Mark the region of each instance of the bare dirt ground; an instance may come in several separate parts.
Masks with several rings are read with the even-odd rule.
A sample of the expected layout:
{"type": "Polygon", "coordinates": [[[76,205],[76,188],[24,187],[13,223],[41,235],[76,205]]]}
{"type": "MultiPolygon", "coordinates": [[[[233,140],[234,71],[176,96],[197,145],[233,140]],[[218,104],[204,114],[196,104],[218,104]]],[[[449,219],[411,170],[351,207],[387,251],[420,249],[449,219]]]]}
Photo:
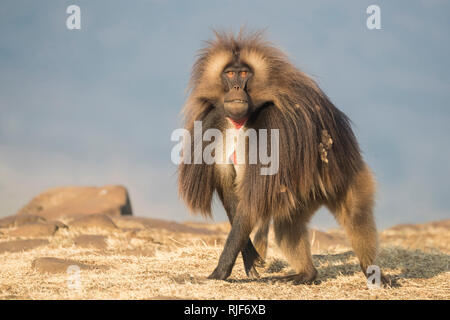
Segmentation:
{"type": "Polygon", "coordinates": [[[275,281],[277,276],[289,274],[290,269],[274,243],[271,230],[266,267],[258,269],[261,277],[257,279],[247,279],[240,256],[231,276],[227,281],[206,280],[216,265],[229,229],[227,224],[178,223],[133,217],[123,218],[97,217],[93,219],[50,221],[15,221],[13,217],[0,223],[0,298],[5,299],[450,299],[450,220],[418,225],[400,225],[381,232],[380,239],[381,250],[377,263],[388,276],[397,280],[397,286],[378,289],[368,289],[358,263],[341,230],[331,230],[327,233],[311,229],[310,235],[315,264],[319,272],[317,284],[309,285],[297,285],[275,281]],[[67,268],[72,265],[79,265],[77,270],[67,268]]]}

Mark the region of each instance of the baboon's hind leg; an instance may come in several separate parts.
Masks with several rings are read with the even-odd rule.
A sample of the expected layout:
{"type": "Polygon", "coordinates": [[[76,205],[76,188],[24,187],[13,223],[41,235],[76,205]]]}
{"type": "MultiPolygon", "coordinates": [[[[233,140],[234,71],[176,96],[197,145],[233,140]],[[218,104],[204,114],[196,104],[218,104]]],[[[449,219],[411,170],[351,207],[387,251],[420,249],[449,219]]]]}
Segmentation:
{"type": "MultiPolygon", "coordinates": [[[[356,256],[359,260],[362,271],[368,277],[367,268],[375,263],[378,249],[378,236],[375,222],[373,214],[375,187],[375,183],[372,175],[369,169],[365,166],[356,176],[354,180],[342,198],[334,203],[326,205],[333,213],[336,219],[345,230],[356,256]]],[[[386,278],[382,275],[382,282],[387,282],[386,278]]]]}
{"type": "Polygon", "coordinates": [[[255,262],[256,266],[263,267],[265,264],[265,260],[267,255],[268,239],[268,235],[270,222],[267,223],[264,223],[258,226],[257,230],[254,236],[253,241],[256,250],[259,254],[260,258],[255,262]]]}
{"type": "Polygon", "coordinates": [[[307,223],[317,207],[310,210],[301,211],[293,213],[292,219],[286,219],[280,218],[274,219],[274,225],[275,237],[277,244],[288,261],[289,265],[295,270],[296,274],[282,278],[281,280],[285,280],[292,281],[296,284],[308,284],[313,282],[317,275],[317,271],[313,264],[308,236],[307,223]]]}

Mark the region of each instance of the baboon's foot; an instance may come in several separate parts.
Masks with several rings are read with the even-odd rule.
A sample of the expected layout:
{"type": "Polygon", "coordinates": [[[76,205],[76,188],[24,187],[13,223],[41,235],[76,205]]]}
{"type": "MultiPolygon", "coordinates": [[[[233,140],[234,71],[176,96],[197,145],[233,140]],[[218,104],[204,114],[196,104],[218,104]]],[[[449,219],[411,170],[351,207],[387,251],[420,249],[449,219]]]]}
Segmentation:
{"type": "Polygon", "coordinates": [[[385,288],[385,289],[389,288],[393,288],[398,287],[400,286],[396,278],[388,276],[382,273],[381,272],[380,279],[380,288],[385,288]]]}
{"type": "Polygon", "coordinates": [[[304,272],[296,274],[291,275],[283,276],[277,279],[277,281],[284,282],[291,282],[296,285],[305,284],[312,284],[316,278],[317,276],[317,272],[315,269],[314,272],[310,273],[306,273],[304,272]]]}
{"type": "Polygon", "coordinates": [[[399,285],[396,279],[396,278],[385,275],[382,271],[380,277],[381,283],[381,287],[386,288],[392,288],[399,287],[399,285]]]}
{"type": "Polygon", "coordinates": [[[218,266],[208,277],[208,279],[219,280],[224,280],[228,278],[231,273],[231,270],[225,270],[225,269],[218,266]]]}
{"type": "Polygon", "coordinates": [[[264,268],[266,263],[265,264],[265,260],[261,257],[259,257],[255,262],[255,264],[254,262],[255,267],[262,268],[264,268]]]}
{"type": "MultiPolygon", "coordinates": [[[[385,275],[384,273],[380,271],[380,286],[383,288],[387,288],[392,287],[390,288],[399,287],[399,285],[396,278],[385,275]]],[[[362,264],[361,267],[364,274],[368,279],[370,276],[372,281],[376,281],[376,280],[373,273],[367,273],[367,268],[364,268],[362,264]]]]}
{"type": "Polygon", "coordinates": [[[248,277],[252,279],[256,279],[260,277],[260,276],[255,267],[253,265],[251,268],[247,270],[247,269],[245,270],[248,277]]]}
{"type": "Polygon", "coordinates": [[[259,261],[263,261],[263,260],[258,253],[251,244],[251,242],[248,243],[251,245],[247,245],[247,248],[242,251],[242,253],[244,264],[244,268],[247,275],[248,276],[252,278],[257,277],[259,277],[259,275],[255,268],[258,264],[259,261]]]}

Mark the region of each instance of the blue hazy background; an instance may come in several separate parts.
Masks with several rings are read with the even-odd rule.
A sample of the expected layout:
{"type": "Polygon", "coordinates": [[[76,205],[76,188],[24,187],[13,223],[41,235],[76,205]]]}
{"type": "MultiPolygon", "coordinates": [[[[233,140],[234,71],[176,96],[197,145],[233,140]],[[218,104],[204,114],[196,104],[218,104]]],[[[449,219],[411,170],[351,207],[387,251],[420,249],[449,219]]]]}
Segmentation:
{"type": "MultiPolygon", "coordinates": [[[[212,37],[212,27],[237,31],[243,24],[252,30],[267,27],[267,38],[287,52],[297,66],[314,77],[336,105],[351,118],[366,159],[376,174],[379,186],[376,211],[378,225],[383,228],[399,223],[431,221],[450,217],[450,146],[449,140],[450,62],[450,2],[446,1],[235,1],[84,1],[35,1],[3,0],[0,5],[0,217],[13,214],[37,194],[50,187],[66,185],[89,185],[122,184],[128,187],[135,215],[183,221],[192,219],[176,194],[176,166],[170,161],[170,152],[175,143],[170,141],[171,132],[182,125],[179,112],[186,97],[185,88],[197,50],[203,45],[202,41],[212,37]],[[81,7],[81,30],[67,30],[65,23],[67,18],[66,9],[71,3],[81,7]],[[380,5],[382,30],[368,30],[366,8],[372,4],[380,5]]],[[[323,228],[336,226],[330,214],[320,211],[311,224],[323,228]]],[[[217,206],[216,222],[226,220],[223,211],[217,206]]]]}

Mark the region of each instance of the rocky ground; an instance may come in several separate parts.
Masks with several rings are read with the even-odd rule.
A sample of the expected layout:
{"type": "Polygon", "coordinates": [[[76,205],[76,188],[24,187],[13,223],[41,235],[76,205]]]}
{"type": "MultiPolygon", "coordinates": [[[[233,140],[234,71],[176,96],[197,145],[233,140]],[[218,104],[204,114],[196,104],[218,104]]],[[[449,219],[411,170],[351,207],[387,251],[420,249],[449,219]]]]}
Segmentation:
{"type": "Polygon", "coordinates": [[[258,269],[261,277],[257,279],[247,279],[240,256],[228,282],[205,279],[216,265],[229,229],[227,223],[179,223],[129,216],[98,214],[57,218],[34,215],[27,213],[0,219],[0,298],[5,299],[274,299],[450,299],[450,220],[418,225],[400,225],[380,233],[381,250],[378,263],[387,275],[396,280],[397,286],[379,289],[368,289],[357,260],[349,247],[344,234],[339,230],[331,230],[327,233],[314,230],[310,232],[315,264],[319,271],[318,282],[312,285],[296,285],[276,281],[277,276],[288,274],[291,270],[274,244],[272,230],[266,267],[258,269]]]}

